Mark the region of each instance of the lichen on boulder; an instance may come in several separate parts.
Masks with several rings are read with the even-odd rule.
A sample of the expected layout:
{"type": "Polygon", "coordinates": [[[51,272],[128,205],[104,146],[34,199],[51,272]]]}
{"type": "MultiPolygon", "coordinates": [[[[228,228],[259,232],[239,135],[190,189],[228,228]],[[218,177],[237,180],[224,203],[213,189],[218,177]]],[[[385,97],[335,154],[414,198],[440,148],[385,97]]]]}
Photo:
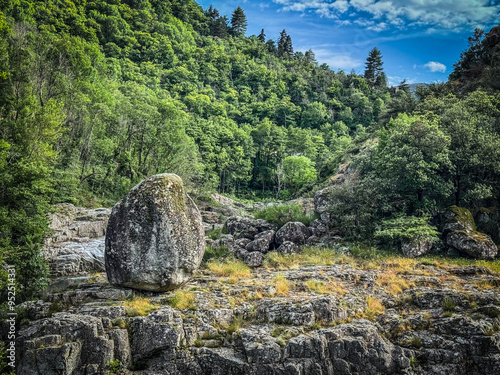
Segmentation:
{"type": "Polygon", "coordinates": [[[181,178],[174,174],[159,174],[151,177],[137,185],[119,202],[114,206],[109,221],[106,236],[105,263],[108,279],[111,284],[149,291],[165,291],[177,288],[189,280],[193,273],[200,265],[205,249],[205,241],[201,215],[193,201],[185,192],[181,178]]]}
{"type": "Polygon", "coordinates": [[[448,234],[446,240],[447,244],[462,253],[477,259],[492,259],[498,254],[498,248],[488,235],[476,231],[462,230],[457,230],[448,234]]]}
{"type": "Polygon", "coordinates": [[[477,259],[492,259],[498,254],[498,248],[491,238],[486,234],[477,231],[473,216],[469,210],[465,208],[455,206],[451,206],[449,210],[445,214],[446,222],[443,229],[446,244],[458,252],[477,259]]]}

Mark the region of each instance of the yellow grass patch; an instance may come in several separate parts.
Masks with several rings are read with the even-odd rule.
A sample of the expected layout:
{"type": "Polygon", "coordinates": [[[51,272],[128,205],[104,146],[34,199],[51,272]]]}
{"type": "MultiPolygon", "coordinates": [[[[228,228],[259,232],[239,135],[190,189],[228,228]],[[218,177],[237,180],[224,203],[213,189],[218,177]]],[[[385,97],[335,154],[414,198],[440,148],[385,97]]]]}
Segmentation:
{"type": "Polygon", "coordinates": [[[247,265],[241,261],[237,260],[227,260],[223,261],[213,260],[206,265],[210,271],[218,276],[229,277],[231,282],[236,282],[241,279],[246,278],[252,277],[251,269],[247,265]]]}
{"type": "Polygon", "coordinates": [[[125,301],[123,305],[126,307],[126,312],[128,316],[144,316],[151,312],[156,311],[159,307],[158,305],[151,303],[149,298],[140,297],[136,297],[129,301],[125,301]]]}

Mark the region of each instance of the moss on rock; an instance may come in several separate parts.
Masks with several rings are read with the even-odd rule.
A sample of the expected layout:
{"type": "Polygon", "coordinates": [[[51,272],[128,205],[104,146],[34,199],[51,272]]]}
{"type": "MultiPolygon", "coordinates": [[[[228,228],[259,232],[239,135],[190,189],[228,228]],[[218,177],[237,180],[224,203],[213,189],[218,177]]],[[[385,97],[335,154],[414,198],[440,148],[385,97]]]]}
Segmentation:
{"type": "Polygon", "coordinates": [[[454,205],[450,207],[450,211],[455,215],[448,221],[451,222],[457,222],[463,225],[464,225],[465,229],[470,229],[474,231],[476,231],[477,230],[475,222],[473,216],[469,210],[465,208],[456,206],[457,205],[454,205]]]}

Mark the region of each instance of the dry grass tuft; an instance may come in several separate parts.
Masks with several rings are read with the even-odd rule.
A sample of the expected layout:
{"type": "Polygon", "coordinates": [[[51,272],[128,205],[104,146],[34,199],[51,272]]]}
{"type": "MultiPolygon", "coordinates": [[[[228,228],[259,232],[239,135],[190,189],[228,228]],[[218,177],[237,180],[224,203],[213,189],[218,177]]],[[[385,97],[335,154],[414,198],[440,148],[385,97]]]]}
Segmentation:
{"type": "Polygon", "coordinates": [[[284,275],[280,273],[276,275],[274,279],[276,290],[276,295],[281,296],[287,296],[290,290],[291,286],[291,285],[290,281],[286,279],[284,275]]]}
{"type": "Polygon", "coordinates": [[[383,314],[385,310],[385,308],[383,305],[381,300],[373,296],[367,296],[366,299],[367,307],[363,313],[357,315],[357,317],[362,318],[364,318],[373,321],[375,320],[377,316],[383,314]]]}
{"type": "Polygon", "coordinates": [[[188,291],[176,290],[173,295],[167,298],[167,303],[172,307],[178,309],[183,309],[187,308],[193,310],[197,309],[195,302],[195,298],[197,296],[193,293],[188,291]]]}
{"type": "Polygon", "coordinates": [[[310,279],[304,283],[305,287],[310,291],[320,294],[330,294],[334,293],[339,294],[342,296],[349,293],[340,283],[331,281],[327,282],[310,279]]]}
{"type": "Polygon", "coordinates": [[[414,285],[414,283],[409,283],[404,279],[398,276],[397,272],[392,270],[384,271],[377,276],[376,280],[376,284],[381,287],[384,288],[385,292],[391,295],[397,295],[414,285]]]}
{"type": "Polygon", "coordinates": [[[126,308],[126,313],[128,317],[137,316],[144,316],[151,312],[156,311],[159,307],[158,305],[151,303],[149,298],[140,297],[136,297],[129,301],[124,301],[124,305],[126,308]]]}
{"type": "Polygon", "coordinates": [[[237,260],[227,260],[221,261],[217,260],[213,260],[208,262],[206,266],[210,271],[218,276],[229,277],[231,282],[235,283],[241,279],[248,278],[252,278],[252,273],[250,268],[246,264],[241,261],[237,260]]]}

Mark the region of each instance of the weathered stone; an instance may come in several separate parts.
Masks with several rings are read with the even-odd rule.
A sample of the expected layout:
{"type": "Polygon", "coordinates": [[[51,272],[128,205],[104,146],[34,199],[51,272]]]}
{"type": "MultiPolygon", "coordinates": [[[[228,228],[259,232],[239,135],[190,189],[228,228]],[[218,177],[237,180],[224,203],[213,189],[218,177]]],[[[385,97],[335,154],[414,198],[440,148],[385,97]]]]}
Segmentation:
{"type": "Polygon", "coordinates": [[[142,182],[131,190],[113,209],[108,225],[105,256],[107,276],[111,284],[151,291],[164,291],[174,289],[185,283],[199,266],[202,259],[205,247],[204,232],[200,214],[195,204],[185,193],[181,178],[172,174],[164,174],[154,176],[142,182]]]}
{"type": "Polygon", "coordinates": [[[114,359],[119,361],[120,365],[125,368],[128,368],[131,364],[131,353],[128,333],[126,329],[114,329],[107,332],[108,336],[114,343],[114,359]]]}
{"type": "Polygon", "coordinates": [[[265,238],[259,238],[252,241],[245,246],[245,249],[250,252],[259,252],[264,253],[268,252],[270,244],[270,242],[265,238]]]}
{"type": "Polygon", "coordinates": [[[82,242],[73,242],[63,243],[59,245],[59,249],[57,253],[50,261],[50,268],[51,274],[56,276],[75,275],[87,274],[91,272],[104,272],[105,270],[104,258],[105,246],[105,237],[82,242]]]}
{"type": "Polygon", "coordinates": [[[321,214],[327,212],[329,208],[330,208],[332,203],[331,200],[331,191],[336,187],[332,186],[327,187],[327,188],[320,190],[315,193],[314,200],[315,211],[319,214],[321,214]]]}
{"type": "Polygon", "coordinates": [[[307,239],[311,235],[307,227],[303,223],[299,222],[288,222],[279,229],[276,233],[275,240],[278,245],[282,244],[286,241],[290,241],[296,244],[304,244],[307,239]]]}
{"type": "Polygon", "coordinates": [[[249,219],[250,218],[235,216],[237,217],[231,217],[226,220],[225,227],[227,233],[233,235],[235,239],[246,238],[253,240],[255,235],[260,232],[259,231],[255,224],[255,220],[249,219]]]}
{"type": "Polygon", "coordinates": [[[114,342],[103,336],[104,330],[101,319],[89,316],[59,313],[50,318],[37,321],[29,327],[19,332],[20,347],[24,354],[19,365],[19,374],[73,374],[76,368],[88,364],[96,364],[100,370],[104,371],[106,364],[113,359],[114,342]],[[50,340],[31,340],[34,338],[48,336],[50,340]],[[51,346],[45,348],[46,344],[51,346]],[[56,337],[56,341],[51,339],[56,337]]]}
{"type": "Polygon", "coordinates": [[[456,206],[451,206],[444,214],[446,221],[443,227],[443,232],[446,233],[451,231],[460,230],[464,230],[475,231],[476,229],[474,219],[471,213],[468,209],[456,206]]]}
{"type": "Polygon", "coordinates": [[[251,242],[251,240],[247,238],[243,238],[236,240],[235,243],[238,246],[242,248],[245,248],[247,244],[251,242]]]}
{"type": "Polygon", "coordinates": [[[306,240],[306,244],[312,246],[318,244],[320,242],[320,238],[314,235],[312,235],[306,240]]]}
{"type": "Polygon", "coordinates": [[[258,251],[264,253],[268,252],[271,245],[274,241],[275,232],[272,230],[267,230],[257,234],[254,240],[250,242],[245,245],[246,250],[250,251],[250,252],[254,251],[258,251]]]}
{"type": "Polygon", "coordinates": [[[277,249],[278,252],[284,254],[294,254],[300,252],[300,250],[299,246],[294,243],[289,241],[286,241],[282,243],[277,249]]]}
{"type": "Polygon", "coordinates": [[[460,252],[477,259],[492,259],[498,254],[498,248],[488,235],[476,231],[462,230],[455,230],[447,235],[446,240],[447,245],[448,245],[460,252]]]}
{"type": "Polygon", "coordinates": [[[165,306],[160,309],[152,313],[145,317],[137,317],[132,319],[130,324],[132,341],[131,344],[133,363],[152,357],[160,352],[175,353],[178,347],[182,345],[184,338],[184,333],[182,329],[182,318],[180,313],[168,306],[165,306]]]}
{"type": "Polygon", "coordinates": [[[258,267],[262,265],[263,261],[263,255],[261,252],[255,251],[253,252],[248,252],[244,254],[243,259],[244,263],[251,267],[258,267]]]}
{"type": "Polygon", "coordinates": [[[418,257],[430,253],[433,245],[431,241],[424,239],[417,241],[406,241],[401,244],[401,249],[404,255],[411,258],[418,257]]]}
{"type": "Polygon", "coordinates": [[[272,337],[265,335],[260,335],[247,329],[241,329],[239,332],[246,357],[249,363],[264,363],[262,364],[278,363],[281,358],[281,348],[272,337]]]}
{"type": "Polygon", "coordinates": [[[270,245],[275,239],[275,231],[271,229],[258,233],[254,238],[257,239],[262,238],[266,239],[269,243],[270,245]]]}

